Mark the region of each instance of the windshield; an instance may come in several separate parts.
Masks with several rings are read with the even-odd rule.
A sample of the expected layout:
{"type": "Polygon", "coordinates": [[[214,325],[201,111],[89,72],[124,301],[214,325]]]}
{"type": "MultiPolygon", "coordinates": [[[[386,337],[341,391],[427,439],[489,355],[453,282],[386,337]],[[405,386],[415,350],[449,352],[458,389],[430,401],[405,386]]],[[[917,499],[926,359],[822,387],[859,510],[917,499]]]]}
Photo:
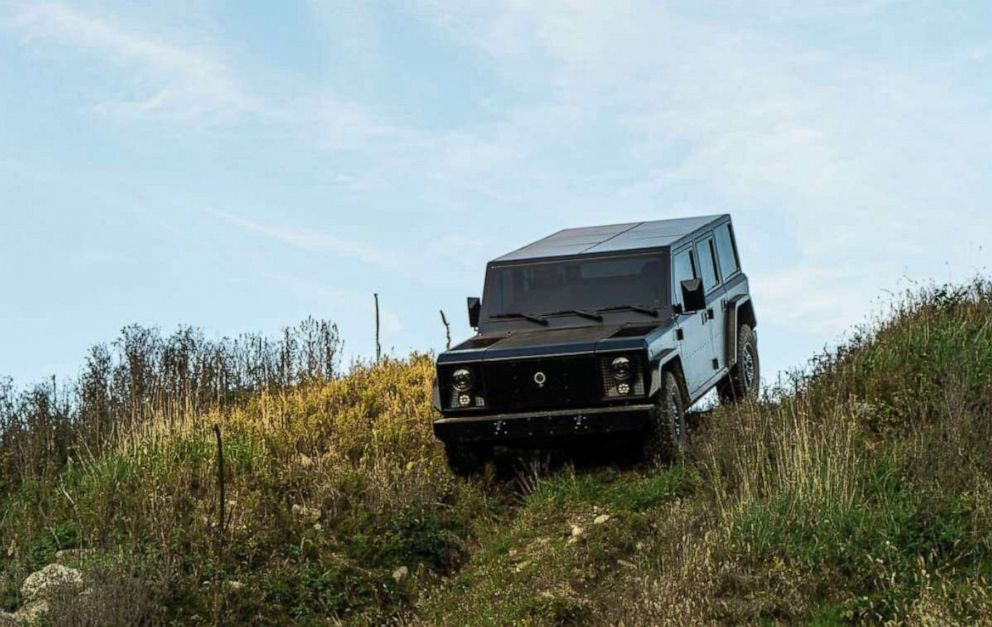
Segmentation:
{"type": "Polygon", "coordinates": [[[485,296],[486,314],[488,318],[497,318],[521,313],[535,315],[579,311],[592,311],[632,305],[660,309],[668,306],[667,267],[665,257],[659,254],[641,254],[617,257],[576,259],[492,267],[487,277],[485,296]]]}

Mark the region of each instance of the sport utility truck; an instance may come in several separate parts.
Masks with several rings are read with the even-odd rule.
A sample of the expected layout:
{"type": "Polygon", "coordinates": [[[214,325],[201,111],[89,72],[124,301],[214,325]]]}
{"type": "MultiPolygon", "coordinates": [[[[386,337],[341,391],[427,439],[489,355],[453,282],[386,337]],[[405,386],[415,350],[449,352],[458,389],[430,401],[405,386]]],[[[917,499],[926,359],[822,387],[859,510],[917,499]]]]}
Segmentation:
{"type": "Polygon", "coordinates": [[[438,356],[433,403],[442,416],[433,423],[434,434],[444,442],[450,466],[458,475],[479,471],[495,445],[542,446],[568,439],[630,434],[653,459],[670,459],[682,453],[686,444],[685,410],[715,387],[724,403],[757,396],[759,369],[755,313],[746,276],[742,270],[729,214],[563,230],[488,263],[482,299],[468,298],[469,321],[478,334],[438,356]]]}

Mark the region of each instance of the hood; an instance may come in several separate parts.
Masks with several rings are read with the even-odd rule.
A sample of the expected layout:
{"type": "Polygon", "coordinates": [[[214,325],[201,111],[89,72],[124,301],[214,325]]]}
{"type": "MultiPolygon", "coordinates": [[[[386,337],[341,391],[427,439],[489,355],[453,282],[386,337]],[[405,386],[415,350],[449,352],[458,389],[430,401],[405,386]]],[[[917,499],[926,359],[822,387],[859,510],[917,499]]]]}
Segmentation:
{"type": "Polygon", "coordinates": [[[448,363],[512,358],[517,357],[521,358],[584,353],[590,354],[605,350],[645,348],[645,337],[664,325],[662,321],[658,320],[644,324],[605,325],[601,324],[579,327],[544,329],[526,332],[518,331],[503,335],[479,335],[439,355],[438,363],[448,363]]]}

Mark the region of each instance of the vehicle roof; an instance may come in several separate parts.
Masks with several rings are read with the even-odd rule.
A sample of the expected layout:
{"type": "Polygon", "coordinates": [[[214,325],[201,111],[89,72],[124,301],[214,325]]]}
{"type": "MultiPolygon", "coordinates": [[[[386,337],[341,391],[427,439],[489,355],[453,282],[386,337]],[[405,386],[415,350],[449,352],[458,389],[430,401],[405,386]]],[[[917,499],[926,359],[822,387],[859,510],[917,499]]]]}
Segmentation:
{"type": "Polygon", "coordinates": [[[727,218],[728,214],[714,215],[568,229],[563,230],[495,259],[493,263],[593,254],[664,248],[672,246],[701,230],[713,226],[727,218]]]}

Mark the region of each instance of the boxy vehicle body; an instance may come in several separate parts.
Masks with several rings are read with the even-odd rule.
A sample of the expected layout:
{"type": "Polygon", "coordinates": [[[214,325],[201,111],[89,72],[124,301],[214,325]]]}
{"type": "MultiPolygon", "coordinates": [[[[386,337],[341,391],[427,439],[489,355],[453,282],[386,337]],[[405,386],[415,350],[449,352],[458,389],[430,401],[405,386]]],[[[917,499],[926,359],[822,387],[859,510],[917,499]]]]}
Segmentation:
{"type": "Polygon", "coordinates": [[[464,475],[479,469],[495,445],[545,445],[561,439],[609,434],[631,434],[653,455],[669,458],[682,452],[686,443],[685,410],[715,387],[726,403],[757,395],[759,379],[755,313],[729,214],[564,230],[488,263],[482,300],[469,298],[469,318],[479,334],[439,355],[433,403],[442,416],[434,422],[434,433],[445,443],[451,468],[464,475]]]}

